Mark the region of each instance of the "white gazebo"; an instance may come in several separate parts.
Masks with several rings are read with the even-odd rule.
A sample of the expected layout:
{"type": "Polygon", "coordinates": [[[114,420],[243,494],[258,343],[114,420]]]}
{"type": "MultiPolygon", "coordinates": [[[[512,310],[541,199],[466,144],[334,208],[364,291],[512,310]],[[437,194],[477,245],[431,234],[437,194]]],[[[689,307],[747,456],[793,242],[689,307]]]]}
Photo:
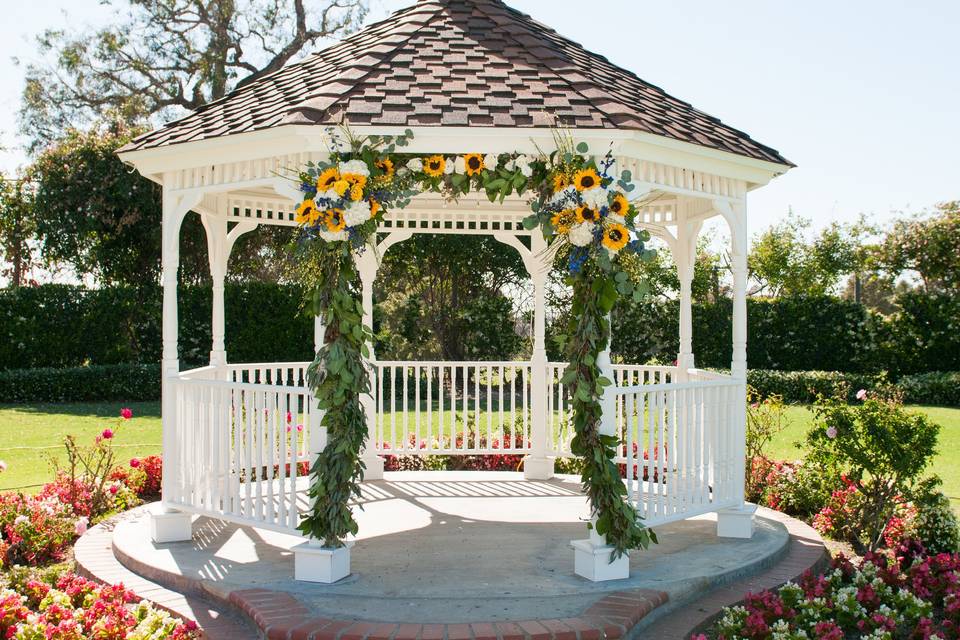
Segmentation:
{"type": "MultiPolygon", "coordinates": [[[[619,169],[631,170],[635,198],[644,197],[638,224],[669,245],[680,277],[680,346],[676,366],[607,365],[616,384],[605,397],[604,430],[621,436],[628,494],[649,527],[716,511],[720,536],[751,537],[753,510],[743,502],[746,364],[747,194],[793,166],[775,151],[664,92],[495,0],[422,0],[331,47],[247,85],[181,119],[136,139],[119,156],[163,187],[162,252],[163,312],[162,408],[164,469],[162,509],[153,515],[152,534],[156,542],[189,539],[192,513],[293,534],[307,505],[305,467],[326,444],[305,376],[306,363],[230,363],[224,343],[224,281],[233,242],[260,225],[296,226],[293,212],[302,195],[286,175],[328,155],[329,124],[347,121],[357,134],[396,134],[412,129],[413,143],[402,151],[416,154],[529,153],[552,149],[557,124],[601,154],[611,148],[619,169]],[[697,239],[704,221],[720,215],[730,228],[733,280],[733,354],[729,376],[696,369],[692,347],[691,284],[697,239]],[[177,272],[180,225],[191,211],[199,215],[206,231],[213,285],[212,341],[208,366],[181,372],[178,356],[177,272]]],[[[371,362],[373,396],[364,399],[370,431],[364,458],[369,481],[383,476],[383,455],[472,455],[523,454],[526,479],[550,479],[556,457],[571,457],[568,401],[559,377],[565,365],[547,361],[544,340],[544,296],[547,271],[540,232],[522,227],[530,205],[515,197],[493,204],[480,194],[451,202],[425,194],[401,211],[389,212],[378,234],[377,250],[358,255],[366,324],[372,320],[372,293],[380,258],[392,245],[419,234],[488,234],[519,251],[535,289],[534,342],[530,361],[472,362],[371,362]]],[[[577,572],[597,580],[615,576],[602,537],[577,542],[577,572]]],[[[308,541],[297,555],[298,568],[315,549],[308,541]]],[[[271,326],[262,327],[262,340],[271,340],[271,326]]]]}

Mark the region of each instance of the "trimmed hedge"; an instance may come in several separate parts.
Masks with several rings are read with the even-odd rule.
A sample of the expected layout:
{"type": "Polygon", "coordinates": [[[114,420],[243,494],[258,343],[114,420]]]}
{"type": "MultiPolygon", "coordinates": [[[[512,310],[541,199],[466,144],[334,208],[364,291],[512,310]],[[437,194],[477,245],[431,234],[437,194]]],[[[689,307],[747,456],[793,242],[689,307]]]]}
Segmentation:
{"type": "Polygon", "coordinates": [[[160,364],[117,364],[62,368],[38,368],[0,371],[0,403],[57,402],[119,401],[147,401],[160,399],[160,364]]]}
{"type": "Polygon", "coordinates": [[[897,387],[904,393],[904,402],[914,404],[925,404],[960,407],[960,372],[932,372],[928,373],[905,376],[897,382],[897,387]]]}
{"type": "Polygon", "coordinates": [[[891,384],[886,374],[865,374],[819,371],[748,370],[748,382],[761,396],[780,395],[787,403],[813,403],[819,394],[826,397],[833,396],[842,385],[847,388],[848,401],[852,401],[859,388],[872,391],[885,386],[891,386],[903,394],[903,401],[908,404],[916,404],[960,407],[960,372],[936,372],[906,376],[891,384]]]}

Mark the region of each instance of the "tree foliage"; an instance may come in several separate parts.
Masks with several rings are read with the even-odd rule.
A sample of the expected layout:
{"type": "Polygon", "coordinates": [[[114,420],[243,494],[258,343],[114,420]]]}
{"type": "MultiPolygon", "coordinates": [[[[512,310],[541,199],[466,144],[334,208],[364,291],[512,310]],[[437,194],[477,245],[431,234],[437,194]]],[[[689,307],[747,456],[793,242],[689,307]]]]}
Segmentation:
{"type": "Polygon", "coordinates": [[[6,178],[0,173],[0,251],[2,251],[2,263],[0,263],[0,274],[7,279],[11,287],[18,287],[24,284],[34,262],[34,249],[32,242],[35,232],[35,223],[32,213],[33,194],[26,181],[19,178],[6,178]]]}
{"type": "Polygon", "coordinates": [[[879,270],[889,279],[893,279],[905,272],[912,272],[918,275],[924,288],[929,293],[948,292],[960,292],[960,200],[938,204],[933,216],[907,218],[896,221],[876,250],[874,260],[879,270]]]}
{"type": "Polygon", "coordinates": [[[340,37],[355,28],[366,14],[367,0],[101,0],[115,11],[118,21],[97,30],[77,32],[47,30],[36,39],[48,63],[27,65],[21,112],[22,132],[37,144],[59,138],[66,126],[85,128],[109,110],[128,122],[143,122],[147,116],[169,117],[180,111],[193,110],[228,93],[231,89],[275,71],[321,39],[340,37]]]}

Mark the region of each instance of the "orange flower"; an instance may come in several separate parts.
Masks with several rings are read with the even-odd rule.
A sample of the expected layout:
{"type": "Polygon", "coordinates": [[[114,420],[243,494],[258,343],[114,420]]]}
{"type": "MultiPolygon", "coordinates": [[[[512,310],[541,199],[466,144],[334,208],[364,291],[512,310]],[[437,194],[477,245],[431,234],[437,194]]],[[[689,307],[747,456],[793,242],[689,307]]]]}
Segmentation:
{"type": "Polygon", "coordinates": [[[330,167],[322,172],[317,179],[317,187],[319,192],[324,192],[332,188],[334,184],[341,179],[340,173],[336,167],[330,167]]]}
{"type": "Polygon", "coordinates": [[[464,155],[465,171],[468,176],[478,175],[484,168],[484,162],[482,154],[476,153],[473,153],[464,155]]]}
{"type": "Polygon", "coordinates": [[[345,221],[342,209],[331,209],[325,212],[325,222],[329,231],[332,232],[337,232],[343,230],[345,227],[345,221]]]}
{"type": "Polygon", "coordinates": [[[310,226],[314,226],[320,215],[320,213],[317,209],[313,200],[311,199],[306,199],[298,205],[295,219],[298,224],[310,226]]]}
{"type": "Polygon", "coordinates": [[[377,213],[381,207],[380,203],[376,200],[370,197],[369,201],[371,214],[371,218],[375,217],[377,213]]]}

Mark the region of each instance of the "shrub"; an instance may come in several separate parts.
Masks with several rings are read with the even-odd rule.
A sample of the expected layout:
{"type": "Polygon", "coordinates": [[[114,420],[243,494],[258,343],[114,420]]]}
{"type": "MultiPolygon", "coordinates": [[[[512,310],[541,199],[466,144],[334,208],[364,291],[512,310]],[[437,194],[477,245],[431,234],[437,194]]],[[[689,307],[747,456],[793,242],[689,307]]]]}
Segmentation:
{"type": "MultiPolygon", "coordinates": [[[[846,522],[831,529],[852,545],[858,553],[874,550],[883,544],[883,537],[888,521],[895,515],[896,505],[909,497],[914,489],[923,486],[919,483],[920,477],[934,455],[939,427],[923,415],[905,411],[897,398],[872,396],[861,390],[856,394],[864,402],[851,405],[836,399],[821,400],[816,410],[816,419],[806,438],[809,463],[825,470],[835,466],[846,474],[846,494],[833,499],[842,500],[846,522]]],[[[837,516],[836,509],[828,505],[832,516],[837,516]]]]}
{"type": "Polygon", "coordinates": [[[882,374],[851,374],[834,371],[784,371],[757,369],[750,369],[747,376],[748,383],[759,398],[768,398],[772,396],[779,396],[783,402],[794,403],[811,403],[816,401],[818,397],[835,397],[842,391],[849,394],[848,400],[855,400],[850,390],[866,389],[871,391],[885,387],[886,377],[882,374]]]}
{"type": "Polygon", "coordinates": [[[930,554],[945,553],[954,553],[960,550],[960,530],[957,519],[949,500],[939,489],[939,479],[933,478],[914,492],[914,517],[906,525],[903,538],[918,540],[930,554]]]}
{"type": "Polygon", "coordinates": [[[0,560],[5,567],[14,564],[38,565],[62,560],[67,549],[77,534],[77,517],[70,505],[61,502],[54,497],[39,498],[12,493],[2,493],[0,497],[0,528],[3,556],[0,560]]]}
{"type": "Polygon", "coordinates": [[[903,394],[904,402],[915,404],[924,404],[960,407],[960,372],[932,372],[905,376],[899,379],[896,386],[903,394]]]}
{"type": "Polygon", "coordinates": [[[754,388],[748,386],[747,397],[746,467],[749,471],[745,480],[746,484],[745,491],[748,500],[754,502],[760,499],[766,486],[766,477],[774,464],[766,454],[766,449],[773,437],[785,428],[784,406],[780,395],[770,395],[762,399],[754,388]]]}
{"type": "Polygon", "coordinates": [[[50,402],[121,401],[137,401],[156,400],[160,398],[160,364],[117,364],[113,365],[98,365],[57,369],[49,368],[0,370],[0,403],[50,402]]]}
{"type": "Polygon", "coordinates": [[[833,494],[841,485],[839,473],[833,469],[827,469],[807,461],[801,462],[791,462],[775,461],[764,467],[767,473],[756,481],[766,484],[759,500],[763,505],[803,519],[808,520],[824,508],[833,494]]]}

